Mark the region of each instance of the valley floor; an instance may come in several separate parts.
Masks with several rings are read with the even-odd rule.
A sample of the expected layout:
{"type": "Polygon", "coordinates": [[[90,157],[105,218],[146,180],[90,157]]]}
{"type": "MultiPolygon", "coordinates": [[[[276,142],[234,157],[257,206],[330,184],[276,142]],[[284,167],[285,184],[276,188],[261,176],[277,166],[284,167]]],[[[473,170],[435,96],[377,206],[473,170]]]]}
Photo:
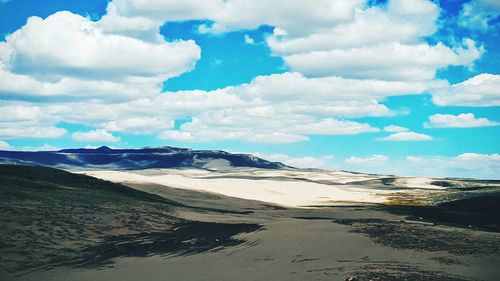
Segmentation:
{"type": "MultiPolygon", "coordinates": [[[[11,231],[2,230],[0,280],[246,280],[458,280],[497,280],[500,275],[500,236],[498,216],[500,197],[496,183],[450,181],[445,184],[433,179],[406,179],[342,173],[327,175],[316,172],[305,178],[301,172],[251,171],[244,173],[234,171],[216,172],[201,170],[147,170],[123,173],[87,171],[86,174],[121,183],[138,192],[118,205],[106,202],[107,209],[97,213],[94,206],[85,207],[77,200],[68,207],[63,199],[49,206],[33,205],[33,197],[28,202],[12,195],[0,197],[1,211],[10,210],[0,213],[0,219],[11,231]],[[57,225],[64,230],[52,238],[61,248],[39,247],[34,257],[45,251],[45,264],[29,267],[23,256],[30,250],[19,246],[28,241],[27,230],[20,225],[42,208],[46,216],[38,219],[57,225]],[[60,257],[65,241],[72,241],[74,224],[49,221],[57,213],[49,207],[66,208],[68,214],[79,208],[95,217],[85,221],[85,229],[96,229],[89,235],[84,233],[83,238],[96,240],[76,245],[77,252],[66,255],[70,263],[46,257],[60,257]],[[111,215],[105,220],[116,225],[111,229],[101,229],[102,218],[111,215]],[[253,187],[259,190],[254,197],[242,190],[253,187]],[[311,192],[298,190],[300,182],[311,192]],[[446,190],[443,185],[455,185],[455,190],[446,190]],[[6,237],[17,231],[20,238],[6,237]],[[411,184],[421,184],[420,188],[410,188],[411,184]],[[292,199],[285,200],[287,189],[292,199]],[[122,226],[123,218],[131,219],[122,226]],[[361,197],[366,190],[370,195],[361,197]],[[158,196],[151,199],[148,194],[158,196]]],[[[28,230],[36,237],[44,237],[42,228],[28,230]]],[[[27,221],[33,225],[39,221],[27,221]]],[[[30,241],[35,247],[38,241],[30,241]]]]}

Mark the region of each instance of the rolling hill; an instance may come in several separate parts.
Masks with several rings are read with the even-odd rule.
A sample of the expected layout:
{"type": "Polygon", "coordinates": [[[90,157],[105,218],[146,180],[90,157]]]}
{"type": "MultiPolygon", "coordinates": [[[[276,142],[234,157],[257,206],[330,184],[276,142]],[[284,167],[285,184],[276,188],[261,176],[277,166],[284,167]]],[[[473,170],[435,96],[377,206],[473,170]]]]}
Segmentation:
{"type": "Polygon", "coordinates": [[[94,149],[65,149],[57,151],[39,151],[35,152],[27,151],[0,151],[0,163],[7,164],[13,164],[36,165],[54,167],[65,169],[93,169],[134,170],[156,168],[179,168],[183,167],[198,168],[207,168],[211,169],[241,167],[272,169],[280,169],[288,167],[280,162],[271,162],[251,155],[243,154],[234,154],[223,151],[205,150],[194,150],[182,148],[168,147],[133,149],[114,149],[104,146],[94,149]]]}

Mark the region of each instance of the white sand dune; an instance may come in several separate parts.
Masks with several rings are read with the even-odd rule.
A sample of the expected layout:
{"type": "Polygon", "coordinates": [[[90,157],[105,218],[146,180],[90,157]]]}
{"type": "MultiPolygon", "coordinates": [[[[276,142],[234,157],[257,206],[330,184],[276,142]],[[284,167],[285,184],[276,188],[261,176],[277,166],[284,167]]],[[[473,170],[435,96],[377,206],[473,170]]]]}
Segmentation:
{"type": "MultiPolygon", "coordinates": [[[[300,171],[252,169],[236,171],[216,172],[198,169],[153,169],[137,171],[82,171],[81,173],[109,181],[121,183],[140,183],[164,185],[169,187],[213,193],[244,199],[255,200],[291,207],[300,207],[330,205],[369,204],[386,202],[388,197],[394,191],[370,188],[348,183],[363,181],[379,178],[376,176],[334,171],[300,171]]],[[[412,180],[406,179],[400,183],[418,187],[429,187],[430,180],[422,178],[412,180]]]]}

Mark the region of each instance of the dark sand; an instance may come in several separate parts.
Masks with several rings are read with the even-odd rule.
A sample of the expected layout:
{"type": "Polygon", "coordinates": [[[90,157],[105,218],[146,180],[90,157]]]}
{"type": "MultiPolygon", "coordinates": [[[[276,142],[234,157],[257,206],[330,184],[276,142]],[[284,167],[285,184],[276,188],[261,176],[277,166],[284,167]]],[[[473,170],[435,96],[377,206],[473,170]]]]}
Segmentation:
{"type": "Polygon", "coordinates": [[[500,280],[500,234],[498,230],[499,199],[496,190],[483,195],[430,207],[400,206],[365,206],[325,207],[314,209],[289,209],[262,203],[217,195],[150,185],[131,185],[127,187],[64,172],[34,168],[22,168],[18,170],[2,166],[0,170],[0,280],[263,280],[356,280],[500,280]]]}

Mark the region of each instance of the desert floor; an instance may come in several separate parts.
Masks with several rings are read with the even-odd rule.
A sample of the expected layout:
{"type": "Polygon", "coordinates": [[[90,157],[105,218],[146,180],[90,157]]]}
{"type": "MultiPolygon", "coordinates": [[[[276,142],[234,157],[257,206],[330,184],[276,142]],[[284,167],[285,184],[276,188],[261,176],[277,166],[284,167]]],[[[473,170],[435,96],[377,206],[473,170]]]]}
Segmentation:
{"type": "Polygon", "coordinates": [[[3,243],[16,246],[2,249],[0,280],[277,280],[383,280],[497,280],[500,275],[500,235],[496,216],[477,218],[478,202],[489,211],[500,199],[498,189],[493,183],[460,183],[460,190],[448,191],[430,179],[396,179],[388,181],[377,176],[359,175],[355,178],[341,172],[334,175],[316,173],[305,179],[303,174],[294,173],[286,175],[271,171],[232,172],[216,173],[199,170],[153,170],[126,172],[84,172],[90,175],[122,183],[136,191],[161,197],[168,201],[136,204],[129,200],[119,204],[103,203],[104,209],[94,206],[84,206],[78,200],[66,206],[66,201],[58,201],[49,206],[25,208],[18,202],[13,208],[13,200],[2,199],[2,223],[18,232],[2,230],[3,243]],[[65,208],[68,216],[79,210],[92,216],[86,219],[84,229],[92,229],[75,240],[74,221],[58,223],[58,219],[51,220],[55,213],[50,207],[65,208]],[[55,233],[47,245],[38,246],[43,239],[43,226],[53,224],[61,228],[61,234],[55,233]],[[428,203],[433,200],[441,201],[450,198],[464,198],[453,205],[428,203]],[[17,225],[21,216],[27,225],[39,224],[41,228],[27,230],[17,225]],[[45,214],[37,220],[30,210],[45,214]],[[300,197],[301,187],[312,191],[300,197]],[[255,188],[259,191],[254,193],[244,189],[255,188]],[[112,223],[115,227],[101,230],[112,223]],[[12,237],[13,233],[20,236],[17,240],[12,237]],[[36,241],[28,237],[42,237],[36,241]],[[78,251],[67,251],[68,246],[78,251]],[[124,217],[131,219],[122,224],[124,217]],[[28,241],[32,246],[23,248],[28,241]],[[50,247],[55,242],[59,247],[50,247]]]}

